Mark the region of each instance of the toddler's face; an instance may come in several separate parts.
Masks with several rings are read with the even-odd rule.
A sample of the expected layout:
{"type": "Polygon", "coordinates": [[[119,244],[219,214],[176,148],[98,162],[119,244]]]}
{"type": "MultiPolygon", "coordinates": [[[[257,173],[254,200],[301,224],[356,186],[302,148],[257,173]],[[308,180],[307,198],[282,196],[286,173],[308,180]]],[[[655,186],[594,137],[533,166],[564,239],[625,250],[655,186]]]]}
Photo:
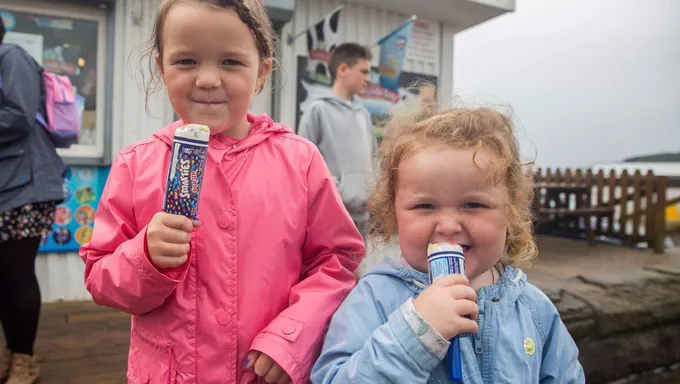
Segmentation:
{"type": "Polygon", "coordinates": [[[208,125],[213,133],[224,133],[236,138],[242,138],[249,134],[249,125],[246,119],[247,112],[258,86],[262,83],[271,65],[271,60],[261,61],[253,34],[233,10],[220,10],[204,5],[189,3],[181,3],[174,6],[167,15],[164,26],[164,36],[162,37],[163,55],[157,58],[172,106],[178,116],[186,122],[208,125]]]}
{"type": "Polygon", "coordinates": [[[474,149],[460,150],[453,148],[441,147],[420,151],[402,160],[399,166],[395,205],[400,245],[403,256],[412,267],[423,272],[428,272],[427,255],[428,243],[443,242],[456,242],[462,245],[465,253],[467,277],[472,281],[490,269],[502,256],[505,246],[507,226],[507,209],[509,198],[504,182],[494,186],[493,176],[485,179],[487,166],[494,160],[493,154],[485,150],[478,150],[473,164],[474,149]]]}

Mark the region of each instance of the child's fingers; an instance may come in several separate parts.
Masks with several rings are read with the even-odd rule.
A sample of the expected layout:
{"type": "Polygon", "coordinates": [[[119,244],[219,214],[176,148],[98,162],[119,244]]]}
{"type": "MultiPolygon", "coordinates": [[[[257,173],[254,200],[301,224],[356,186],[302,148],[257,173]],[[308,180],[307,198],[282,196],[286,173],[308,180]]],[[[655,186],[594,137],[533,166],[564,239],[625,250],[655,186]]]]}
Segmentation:
{"type": "Polygon", "coordinates": [[[191,233],[181,230],[167,227],[160,234],[160,239],[167,243],[174,244],[187,244],[191,241],[192,237],[191,233]]]}
{"type": "Polygon", "coordinates": [[[436,286],[446,287],[454,285],[470,285],[470,283],[466,276],[459,274],[449,274],[451,275],[446,275],[436,279],[431,285],[436,286]]]}
{"type": "Polygon", "coordinates": [[[459,334],[462,333],[474,333],[478,332],[478,325],[476,321],[465,318],[460,318],[460,327],[459,334]]]}
{"type": "Polygon", "coordinates": [[[291,384],[292,382],[292,380],[289,375],[284,372],[283,376],[277,381],[277,384],[291,384]]]}
{"type": "Polygon", "coordinates": [[[247,359],[245,363],[245,368],[249,369],[252,368],[255,362],[260,355],[262,353],[258,351],[250,351],[247,356],[247,359]]]}
{"type": "Polygon", "coordinates": [[[478,313],[479,309],[478,305],[474,302],[469,300],[457,300],[454,304],[454,310],[458,316],[470,316],[471,320],[476,320],[478,313]]]}
{"type": "Polygon", "coordinates": [[[191,232],[193,228],[193,224],[191,220],[184,216],[171,214],[167,214],[162,217],[162,222],[165,226],[187,232],[191,232]]]}
{"type": "Polygon", "coordinates": [[[149,251],[153,251],[156,254],[165,257],[180,257],[188,254],[190,250],[190,243],[182,244],[176,244],[170,243],[162,242],[155,245],[151,250],[151,246],[149,251]]]}
{"type": "Polygon", "coordinates": [[[156,267],[163,268],[168,268],[177,267],[184,264],[187,260],[187,256],[186,254],[180,257],[172,256],[174,257],[161,256],[157,256],[151,259],[153,263],[156,267]]]}
{"type": "Polygon", "coordinates": [[[473,302],[477,302],[477,295],[474,289],[467,285],[452,285],[445,287],[446,291],[449,295],[455,299],[460,300],[468,300],[473,302]]]}
{"type": "Polygon", "coordinates": [[[262,377],[266,375],[269,371],[274,363],[273,359],[265,354],[260,354],[254,364],[253,368],[256,375],[262,377]]]}
{"type": "Polygon", "coordinates": [[[273,363],[273,364],[269,370],[269,371],[264,377],[265,382],[270,383],[277,383],[282,377],[285,373],[285,371],[281,368],[279,364],[275,363],[273,363]]]}

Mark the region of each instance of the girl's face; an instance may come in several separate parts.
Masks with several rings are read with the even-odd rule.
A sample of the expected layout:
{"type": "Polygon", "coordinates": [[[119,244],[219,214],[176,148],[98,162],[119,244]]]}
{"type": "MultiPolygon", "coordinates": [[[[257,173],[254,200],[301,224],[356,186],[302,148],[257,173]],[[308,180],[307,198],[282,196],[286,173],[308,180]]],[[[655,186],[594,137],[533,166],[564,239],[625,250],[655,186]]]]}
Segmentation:
{"type": "Polygon", "coordinates": [[[474,149],[459,150],[454,148],[442,147],[419,151],[401,161],[398,172],[398,183],[396,187],[395,210],[401,251],[405,259],[413,268],[428,273],[427,248],[429,243],[446,242],[455,242],[462,245],[465,254],[467,275],[474,287],[475,280],[496,264],[504,252],[507,227],[507,208],[509,197],[504,183],[494,184],[492,176],[485,179],[487,167],[495,157],[487,150],[478,150],[473,164],[474,149]]]}
{"type": "Polygon", "coordinates": [[[221,10],[208,6],[187,2],[174,5],[169,12],[164,23],[162,42],[162,57],[156,57],[173,108],[179,117],[187,123],[203,124],[209,126],[212,134],[223,133],[235,138],[243,138],[249,134],[250,126],[246,117],[252,99],[271,69],[272,63],[271,59],[260,60],[255,38],[248,26],[244,24],[233,10],[221,10]]]}

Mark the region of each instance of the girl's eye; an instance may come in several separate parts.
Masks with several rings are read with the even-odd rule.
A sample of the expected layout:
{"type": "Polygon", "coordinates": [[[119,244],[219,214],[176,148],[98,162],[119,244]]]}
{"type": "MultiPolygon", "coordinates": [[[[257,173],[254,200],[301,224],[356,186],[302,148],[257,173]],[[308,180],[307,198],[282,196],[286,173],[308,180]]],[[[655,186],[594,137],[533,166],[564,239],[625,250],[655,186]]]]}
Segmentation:
{"type": "Polygon", "coordinates": [[[465,208],[475,209],[486,208],[487,208],[487,206],[481,203],[474,202],[470,202],[465,204],[465,208]]]}
{"type": "Polygon", "coordinates": [[[181,59],[176,62],[176,64],[183,65],[191,65],[195,64],[195,61],[192,59],[181,59]]]}
{"type": "Polygon", "coordinates": [[[434,209],[434,205],[432,204],[427,203],[423,204],[419,204],[413,207],[415,208],[412,209],[423,209],[427,210],[434,209]]]}
{"type": "Polygon", "coordinates": [[[235,60],[227,59],[229,60],[224,60],[224,65],[232,66],[241,65],[241,62],[235,60]]]}

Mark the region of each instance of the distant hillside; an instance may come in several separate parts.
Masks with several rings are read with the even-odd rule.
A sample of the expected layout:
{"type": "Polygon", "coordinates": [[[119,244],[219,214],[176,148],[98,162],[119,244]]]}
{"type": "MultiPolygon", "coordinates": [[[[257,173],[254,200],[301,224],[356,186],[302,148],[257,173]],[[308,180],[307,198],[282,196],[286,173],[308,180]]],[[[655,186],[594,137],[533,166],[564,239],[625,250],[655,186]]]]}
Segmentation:
{"type": "Polygon", "coordinates": [[[625,159],[624,162],[680,162],[680,152],[676,153],[665,153],[649,155],[633,157],[625,159]]]}

